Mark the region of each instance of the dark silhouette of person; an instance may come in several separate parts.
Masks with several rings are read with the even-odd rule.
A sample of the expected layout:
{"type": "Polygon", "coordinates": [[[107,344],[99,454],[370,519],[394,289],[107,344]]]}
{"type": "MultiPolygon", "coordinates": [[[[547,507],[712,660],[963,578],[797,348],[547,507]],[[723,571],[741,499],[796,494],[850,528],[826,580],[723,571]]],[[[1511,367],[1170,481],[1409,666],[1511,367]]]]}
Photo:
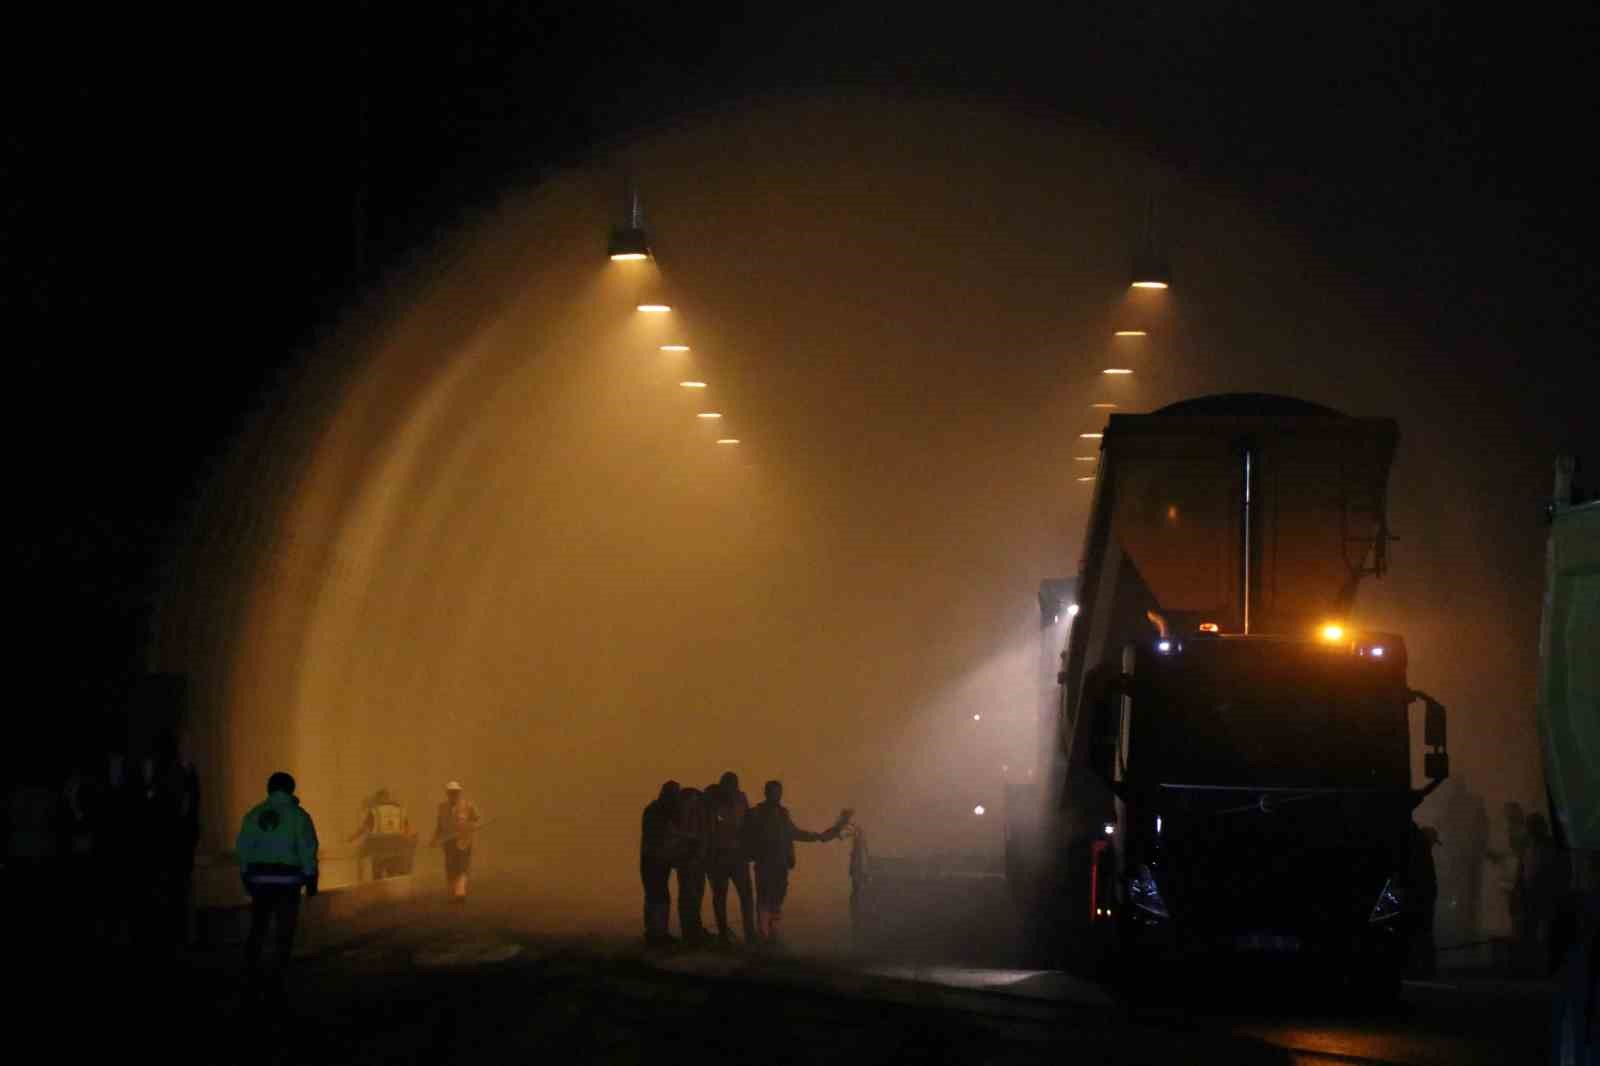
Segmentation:
{"type": "Polygon", "coordinates": [[[1547,975],[1556,971],[1560,965],[1557,924],[1562,906],[1571,886],[1571,868],[1568,854],[1557,846],[1545,816],[1536,812],[1527,818],[1527,840],[1518,869],[1512,900],[1512,913],[1517,922],[1517,939],[1524,966],[1531,968],[1542,966],[1547,975]]]}
{"type": "Polygon", "coordinates": [[[680,936],[686,944],[702,944],[706,938],[702,914],[710,836],[706,802],[701,790],[694,788],[680,789],[672,826],[676,844],[673,864],[677,872],[680,936]]]}
{"type": "Polygon", "coordinates": [[[710,848],[707,865],[713,908],[719,939],[726,944],[731,940],[727,912],[727,897],[730,881],[738,895],[745,943],[756,942],[754,898],[748,857],[744,847],[744,824],[749,812],[748,799],[740,789],[738,776],[730,771],[723,774],[718,784],[707,790],[709,805],[710,848]]]}
{"type": "Polygon", "coordinates": [[[671,907],[670,880],[674,854],[673,821],[681,787],[676,780],[668,780],[661,785],[658,797],[644,808],[641,821],[640,874],[644,895],[644,924],[646,945],[661,946],[675,942],[670,933],[670,915],[671,907]]]}
{"type": "Polygon", "coordinates": [[[133,816],[140,840],[137,854],[140,877],[137,929],[143,958],[170,959],[186,936],[188,883],[192,873],[194,844],[191,823],[197,816],[190,807],[196,796],[179,761],[177,739],[168,732],[157,735],[149,751],[140,759],[133,785],[133,816]]]}
{"type": "Polygon", "coordinates": [[[1409,870],[1406,906],[1409,913],[1411,971],[1421,976],[1433,976],[1436,964],[1436,947],[1434,925],[1438,894],[1438,878],[1433,852],[1440,842],[1438,831],[1432,827],[1422,827],[1412,823],[1409,841],[1409,870]]]}
{"type": "Polygon", "coordinates": [[[788,811],[782,804],[783,784],[773,779],[764,785],[764,801],[751,809],[746,820],[746,848],[754,863],[757,914],[756,933],[759,941],[766,944],[778,943],[783,904],[787,897],[789,873],[796,863],[794,846],[795,842],[824,842],[837,839],[848,818],[848,811],[832,827],[820,833],[803,830],[794,824],[788,811]]]}

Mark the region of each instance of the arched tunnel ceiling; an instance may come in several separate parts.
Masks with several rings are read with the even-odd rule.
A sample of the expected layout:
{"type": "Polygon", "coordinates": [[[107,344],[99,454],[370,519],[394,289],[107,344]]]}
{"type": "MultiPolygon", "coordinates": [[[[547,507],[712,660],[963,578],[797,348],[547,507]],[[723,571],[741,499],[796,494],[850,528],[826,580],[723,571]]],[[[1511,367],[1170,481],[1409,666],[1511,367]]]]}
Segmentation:
{"type": "MultiPolygon", "coordinates": [[[[1446,591],[1466,565],[1507,558],[1509,539],[1462,504],[1482,473],[1429,460],[1447,442],[1486,458],[1494,445],[1455,436],[1484,402],[1435,373],[1446,362],[1354,278],[1332,275],[1305,244],[1226,192],[1158,175],[1177,284],[1168,294],[1126,290],[1127,256],[1153,172],[1140,154],[1091,132],[951,100],[872,97],[767,102],[693,118],[506,199],[495,216],[455,238],[275,396],[214,485],[169,600],[156,665],[195,679],[198,736],[215,780],[212,824],[231,827],[272,769],[291,769],[329,838],[350,832],[361,798],[382,784],[403,795],[423,822],[445,779],[460,778],[503,823],[489,851],[538,869],[548,889],[630,902],[637,812],[667,776],[697,785],[733,767],[751,791],[780,776],[801,824],[819,824],[850,803],[891,843],[993,846],[998,827],[969,817],[975,798],[998,810],[999,764],[1033,744],[1039,580],[1073,573],[1088,497],[1074,460],[1107,400],[1138,410],[1217,391],[1273,392],[1402,422],[1394,523],[1411,544],[1368,607],[1375,622],[1411,632],[1412,661],[1423,685],[1505,717],[1529,671],[1504,650],[1531,633],[1535,609],[1446,591]],[[659,264],[609,264],[603,255],[626,165],[640,173],[659,264]],[[1497,679],[1474,686],[1448,672],[1446,644],[1463,633],[1484,643],[1497,679]],[[659,297],[677,308],[668,317],[636,314],[635,304],[659,297]],[[1135,323],[1148,337],[1112,337],[1135,323]]],[[[1456,732],[1459,772],[1500,762],[1497,744],[1456,732]]],[[[1532,738],[1500,786],[1508,795],[1533,795],[1532,738]]]]}

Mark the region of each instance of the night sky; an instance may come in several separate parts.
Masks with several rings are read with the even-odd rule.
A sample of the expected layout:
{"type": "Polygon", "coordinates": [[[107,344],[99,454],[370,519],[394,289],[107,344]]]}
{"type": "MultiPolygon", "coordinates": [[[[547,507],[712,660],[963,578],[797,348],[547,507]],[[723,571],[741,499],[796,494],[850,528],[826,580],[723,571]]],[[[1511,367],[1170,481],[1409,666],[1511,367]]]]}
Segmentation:
{"type": "MultiPolygon", "coordinates": [[[[1535,452],[1569,444],[1596,455],[1592,166],[1584,162],[1595,119],[1590,65],[1597,38],[1593,9],[1573,4],[1525,14],[1468,13],[1466,5],[1082,4],[1064,10],[993,6],[944,13],[935,5],[620,5],[590,2],[548,5],[507,3],[112,13],[63,8],[13,15],[8,30],[8,122],[0,164],[0,285],[11,379],[13,601],[26,625],[12,645],[36,700],[56,701],[67,686],[137,668],[169,536],[237,429],[281,375],[375,285],[395,277],[442,233],[607,142],[666,129],[707,107],[845,87],[975,95],[1016,113],[1084,122],[1143,148],[1197,185],[1225,186],[1295,233],[1335,270],[1387,295],[1387,313],[1454,354],[1451,387],[1481,393],[1484,413],[1505,395],[1549,414],[1535,452]],[[365,270],[358,270],[352,216],[367,175],[365,270]]],[[[1539,487],[1514,494],[1536,542],[1539,487]]],[[[1044,216],[1040,241],[1071,240],[1044,216]]]]}

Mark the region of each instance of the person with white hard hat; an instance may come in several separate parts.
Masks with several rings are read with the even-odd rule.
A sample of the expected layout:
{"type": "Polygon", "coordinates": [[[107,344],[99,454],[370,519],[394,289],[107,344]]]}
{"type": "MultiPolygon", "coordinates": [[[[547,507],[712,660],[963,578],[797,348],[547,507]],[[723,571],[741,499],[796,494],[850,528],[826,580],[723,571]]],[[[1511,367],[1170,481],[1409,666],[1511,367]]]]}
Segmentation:
{"type": "Polygon", "coordinates": [[[439,805],[434,836],[430,846],[440,845],[443,849],[451,902],[464,903],[466,896],[474,832],[482,822],[477,807],[465,798],[462,785],[453,779],[445,786],[446,800],[439,805]]]}

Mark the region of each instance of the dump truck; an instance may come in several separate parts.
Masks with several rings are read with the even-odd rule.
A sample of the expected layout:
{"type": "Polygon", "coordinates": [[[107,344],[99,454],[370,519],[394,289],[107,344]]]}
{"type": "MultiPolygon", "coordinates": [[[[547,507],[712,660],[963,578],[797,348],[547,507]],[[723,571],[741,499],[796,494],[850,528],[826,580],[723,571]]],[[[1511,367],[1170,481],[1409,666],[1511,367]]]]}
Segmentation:
{"type": "Polygon", "coordinates": [[[1023,929],[1022,948],[1034,964],[1151,973],[1148,961],[1292,959],[1382,996],[1397,991],[1406,956],[1408,867],[1415,806],[1448,776],[1445,708],[1407,683],[1407,646],[1401,634],[1359,631],[1350,621],[1359,584],[1387,569],[1387,483],[1399,430],[1390,418],[1355,418],[1289,397],[1237,393],[1185,401],[1145,415],[1112,415],[1105,428],[1069,634],[1060,657],[1058,712],[1046,738],[1043,781],[1006,791],[1006,870],[1023,929]],[[1423,787],[1413,787],[1412,705],[1424,717],[1423,787]]]}
{"type": "Polygon", "coordinates": [[[1600,1061],[1600,1010],[1595,991],[1600,982],[1600,787],[1600,499],[1585,500],[1574,486],[1576,463],[1570,456],[1557,461],[1546,554],[1546,573],[1539,644],[1538,716],[1551,819],[1559,844],[1571,850],[1573,881],[1569,912],[1575,932],[1558,980],[1552,1060],[1562,1066],[1579,1066],[1600,1061]]]}

